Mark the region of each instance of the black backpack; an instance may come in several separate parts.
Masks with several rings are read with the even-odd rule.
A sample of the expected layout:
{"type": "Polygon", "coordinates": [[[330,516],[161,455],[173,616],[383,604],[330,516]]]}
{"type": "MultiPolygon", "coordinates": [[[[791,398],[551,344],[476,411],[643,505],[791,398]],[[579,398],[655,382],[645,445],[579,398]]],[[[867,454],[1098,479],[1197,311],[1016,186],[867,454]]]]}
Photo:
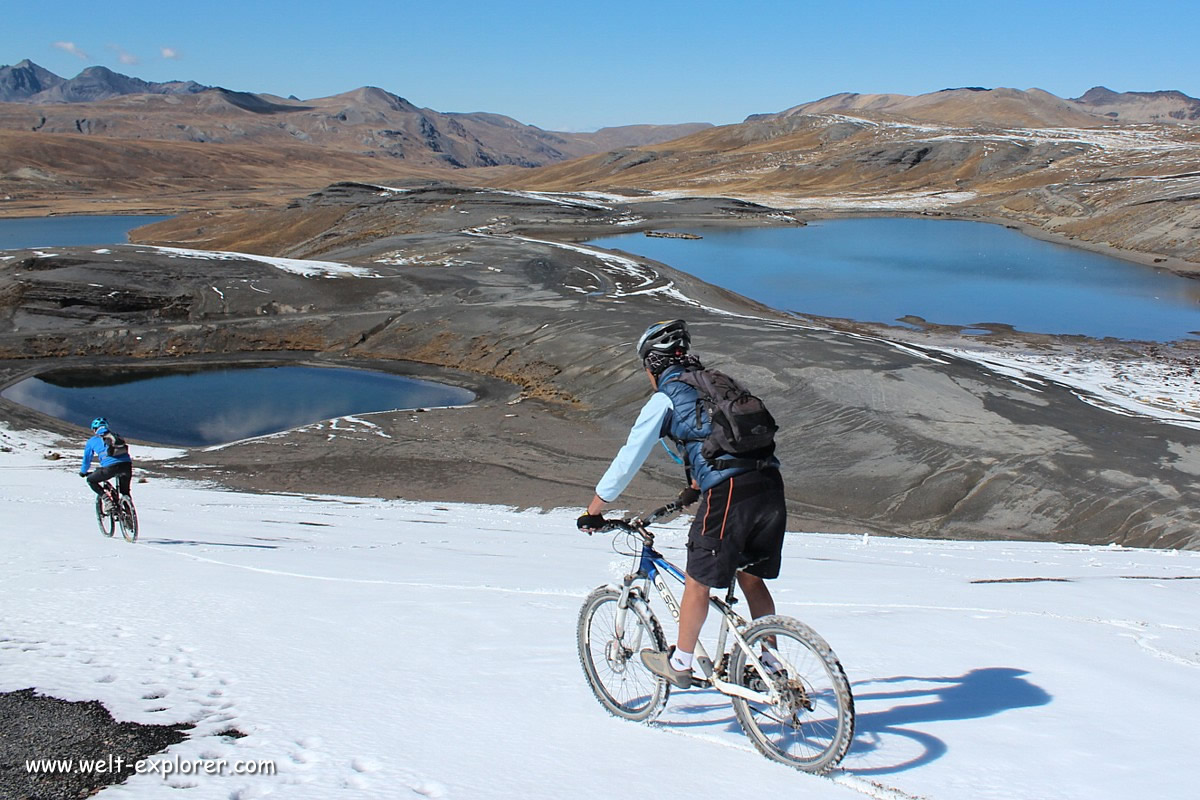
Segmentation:
{"type": "Polygon", "coordinates": [[[116,457],[127,456],[129,452],[128,446],[124,439],[118,434],[112,431],[106,431],[101,437],[106,444],[108,457],[116,457]]]}
{"type": "Polygon", "coordinates": [[[764,403],[729,376],[715,369],[685,370],[677,379],[696,388],[700,398],[697,404],[697,428],[702,425],[702,410],[707,410],[713,423],[711,431],[704,440],[701,449],[702,456],[712,464],[721,455],[732,455],[749,466],[761,467],[763,462],[773,455],[775,446],[774,437],[778,427],[764,403]]]}

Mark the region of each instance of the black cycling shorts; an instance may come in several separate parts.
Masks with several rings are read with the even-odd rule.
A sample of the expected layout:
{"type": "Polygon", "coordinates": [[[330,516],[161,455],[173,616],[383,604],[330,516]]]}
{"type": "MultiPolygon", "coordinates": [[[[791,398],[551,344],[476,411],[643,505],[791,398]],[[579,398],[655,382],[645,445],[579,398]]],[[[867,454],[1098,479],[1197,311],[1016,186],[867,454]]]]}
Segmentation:
{"type": "Polygon", "coordinates": [[[725,588],[731,584],[738,569],[744,567],[746,572],[765,579],[778,578],[787,516],[782,478],[777,468],[736,475],[704,493],[689,532],[687,545],[688,553],[686,572],[691,578],[708,587],[725,588]]]}
{"type": "Polygon", "coordinates": [[[116,477],[118,483],[118,491],[122,494],[129,495],[131,490],[132,462],[127,461],[113,463],[106,467],[98,467],[88,475],[87,480],[89,485],[96,494],[101,494],[99,483],[116,477]]]}

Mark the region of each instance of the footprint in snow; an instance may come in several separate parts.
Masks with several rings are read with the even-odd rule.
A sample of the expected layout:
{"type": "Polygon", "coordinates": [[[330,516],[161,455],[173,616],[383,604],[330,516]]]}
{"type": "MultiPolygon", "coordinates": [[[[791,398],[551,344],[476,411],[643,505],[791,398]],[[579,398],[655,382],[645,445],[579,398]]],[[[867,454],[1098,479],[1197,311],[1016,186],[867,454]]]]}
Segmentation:
{"type": "Polygon", "coordinates": [[[441,798],[446,796],[447,792],[445,786],[435,781],[429,780],[425,780],[416,784],[411,787],[413,792],[431,798],[441,798]]]}

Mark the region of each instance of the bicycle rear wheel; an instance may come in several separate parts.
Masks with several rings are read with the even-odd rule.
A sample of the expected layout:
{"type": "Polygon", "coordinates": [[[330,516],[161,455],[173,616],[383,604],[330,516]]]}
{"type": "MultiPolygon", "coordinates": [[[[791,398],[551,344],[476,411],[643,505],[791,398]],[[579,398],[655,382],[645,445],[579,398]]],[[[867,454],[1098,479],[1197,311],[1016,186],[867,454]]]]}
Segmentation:
{"type": "Polygon", "coordinates": [[[136,541],[138,536],[138,522],[136,510],[130,497],[126,495],[121,495],[118,507],[118,517],[122,533],[125,540],[132,543],[136,541]]]}
{"type": "MultiPolygon", "coordinates": [[[[827,643],[810,627],[788,617],[768,616],[756,620],[743,634],[752,651],[762,659],[762,653],[771,653],[781,666],[772,681],[780,699],[773,705],[752,702],[738,697],[731,698],[737,719],[756,748],[768,758],[808,772],[826,773],[840,763],[851,745],[854,728],[854,705],[850,687],[841,664],[827,643]]],[[[735,647],[730,669],[731,678],[762,692],[762,680],[757,670],[748,663],[746,652],[735,647]]]]}
{"type": "Polygon", "coordinates": [[[666,640],[657,619],[647,611],[644,618],[633,606],[625,610],[622,636],[617,634],[620,592],[610,587],[602,586],[593,591],[584,602],[578,618],[577,640],[580,662],[591,689],[601,704],[613,715],[635,721],[646,721],[655,718],[665,706],[669,693],[669,684],[646,669],[639,656],[643,647],[666,651],[666,640]]]}
{"type": "Polygon", "coordinates": [[[111,538],[114,534],[116,523],[115,513],[104,513],[104,495],[97,495],[95,501],[95,511],[101,535],[111,538]]]}

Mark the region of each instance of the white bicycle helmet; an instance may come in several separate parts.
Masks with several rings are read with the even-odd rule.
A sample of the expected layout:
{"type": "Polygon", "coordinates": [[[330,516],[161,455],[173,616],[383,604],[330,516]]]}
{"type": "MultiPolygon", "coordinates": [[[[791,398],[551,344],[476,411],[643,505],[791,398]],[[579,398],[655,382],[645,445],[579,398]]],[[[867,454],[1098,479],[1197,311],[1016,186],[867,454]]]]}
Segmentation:
{"type": "Polygon", "coordinates": [[[690,335],[685,321],[681,319],[667,321],[656,322],[648,328],[640,338],[637,344],[637,351],[639,359],[644,361],[649,354],[656,353],[666,355],[682,355],[688,353],[690,346],[690,335]]]}

